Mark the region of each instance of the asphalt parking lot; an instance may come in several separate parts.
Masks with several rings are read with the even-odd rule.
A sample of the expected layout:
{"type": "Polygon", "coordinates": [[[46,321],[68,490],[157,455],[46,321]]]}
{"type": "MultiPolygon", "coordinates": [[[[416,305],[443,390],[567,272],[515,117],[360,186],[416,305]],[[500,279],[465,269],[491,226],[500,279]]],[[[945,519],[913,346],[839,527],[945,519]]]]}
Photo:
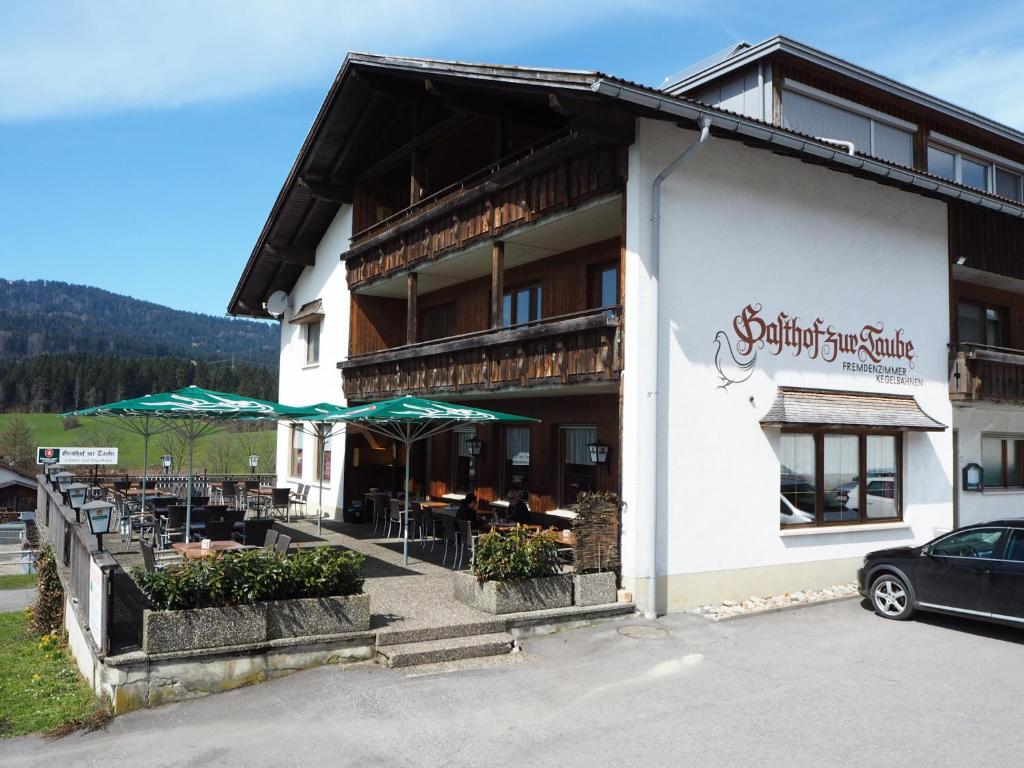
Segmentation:
{"type": "Polygon", "coordinates": [[[392,670],[371,664],[311,670],[263,685],[118,717],[106,730],[50,742],[28,737],[0,744],[3,766],[340,766],[476,766],[691,766],[1018,766],[1024,746],[1020,692],[1024,671],[1024,631],[941,617],[898,623],[877,618],[858,599],[840,602],[714,624],[693,615],[671,616],[655,623],[627,620],[525,641],[524,651],[498,660],[451,667],[392,670]],[[646,624],[662,630],[631,637],[620,631],[646,624]]]}

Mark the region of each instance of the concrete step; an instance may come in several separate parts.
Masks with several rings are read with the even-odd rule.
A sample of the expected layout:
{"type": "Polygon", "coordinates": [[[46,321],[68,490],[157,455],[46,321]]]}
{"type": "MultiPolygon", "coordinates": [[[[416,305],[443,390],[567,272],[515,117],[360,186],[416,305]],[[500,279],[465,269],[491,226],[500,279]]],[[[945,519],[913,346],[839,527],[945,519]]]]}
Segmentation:
{"type": "Polygon", "coordinates": [[[507,628],[506,623],[501,617],[474,622],[407,629],[384,630],[379,632],[377,638],[377,647],[384,646],[484,635],[504,632],[507,628]]]}
{"type": "Polygon", "coordinates": [[[400,667],[453,661],[506,654],[512,649],[513,636],[506,632],[492,633],[386,645],[377,647],[377,661],[391,667],[400,667]]]}

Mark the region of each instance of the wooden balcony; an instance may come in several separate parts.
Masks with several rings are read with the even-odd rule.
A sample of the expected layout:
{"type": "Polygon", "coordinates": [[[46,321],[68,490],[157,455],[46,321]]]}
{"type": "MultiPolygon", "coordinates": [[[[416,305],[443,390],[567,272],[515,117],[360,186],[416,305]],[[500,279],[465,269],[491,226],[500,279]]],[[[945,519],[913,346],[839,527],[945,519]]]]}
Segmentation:
{"type": "Polygon", "coordinates": [[[408,394],[429,395],[481,392],[618,380],[622,367],[620,309],[606,308],[500,329],[467,334],[438,341],[415,344],[351,358],[337,365],[342,370],[344,395],[351,401],[369,401],[408,394]]]}
{"type": "Polygon", "coordinates": [[[995,401],[1024,403],[1024,350],[1018,350],[969,344],[964,344],[955,350],[951,360],[950,389],[951,401],[995,401]]]}
{"type": "Polygon", "coordinates": [[[355,235],[349,251],[341,256],[348,266],[347,279],[350,288],[355,289],[435,260],[447,254],[500,235],[516,227],[530,223],[622,189],[614,148],[606,145],[595,145],[595,140],[571,134],[466,179],[355,235]]]}

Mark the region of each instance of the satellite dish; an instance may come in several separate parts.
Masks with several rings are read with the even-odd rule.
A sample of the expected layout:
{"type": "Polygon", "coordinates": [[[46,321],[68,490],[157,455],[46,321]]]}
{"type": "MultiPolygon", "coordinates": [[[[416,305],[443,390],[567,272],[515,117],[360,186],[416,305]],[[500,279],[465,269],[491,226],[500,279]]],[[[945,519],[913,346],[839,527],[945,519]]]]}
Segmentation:
{"type": "Polygon", "coordinates": [[[278,290],[271,294],[267,299],[264,305],[267,312],[272,316],[276,318],[283,316],[286,310],[291,308],[291,299],[288,293],[282,290],[278,290]]]}

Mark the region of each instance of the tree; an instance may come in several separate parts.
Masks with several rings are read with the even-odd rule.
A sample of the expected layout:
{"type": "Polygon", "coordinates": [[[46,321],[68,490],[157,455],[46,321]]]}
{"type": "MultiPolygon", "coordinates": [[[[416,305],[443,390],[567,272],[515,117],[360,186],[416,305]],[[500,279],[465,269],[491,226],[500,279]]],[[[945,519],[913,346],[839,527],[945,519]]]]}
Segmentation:
{"type": "Polygon", "coordinates": [[[18,415],[9,420],[4,430],[0,435],[0,453],[6,462],[17,470],[30,475],[37,471],[35,437],[25,420],[18,415]]]}
{"type": "Polygon", "coordinates": [[[209,438],[206,453],[206,462],[209,469],[215,474],[231,474],[237,472],[241,463],[239,447],[227,434],[221,433],[209,438]]]}

